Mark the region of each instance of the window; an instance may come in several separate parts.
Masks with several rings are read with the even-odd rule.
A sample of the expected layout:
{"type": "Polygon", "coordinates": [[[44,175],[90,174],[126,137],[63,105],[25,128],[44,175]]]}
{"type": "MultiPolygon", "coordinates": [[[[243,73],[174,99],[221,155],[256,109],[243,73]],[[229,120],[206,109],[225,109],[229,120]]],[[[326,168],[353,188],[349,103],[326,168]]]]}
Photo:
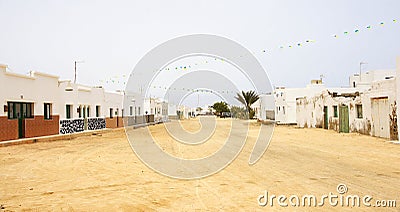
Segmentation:
{"type": "Polygon", "coordinates": [[[52,104],[48,103],[44,103],[44,119],[48,120],[52,118],[52,104]]]}
{"type": "Polygon", "coordinates": [[[110,118],[113,118],[113,108],[110,108],[110,115],[109,113],[110,118]]]}
{"type": "Polygon", "coordinates": [[[77,113],[78,111],[78,117],[81,118],[82,118],[82,107],[80,106],[79,105],[78,109],[77,113]]]}
{"type": "Polygon", "coordinates": [[[283,114],[285,114],[285,106],[282,107],[283,111],[283,114]]]}
{"type": "Polygon", "coordinates": [[[142,114],[141,113],[141,110],[140,109],[142,108],[138,107],[138,115],[142,114]]]}
{"type": "Polygon", "coordinates": [[[86,109],[87,113],[87,117],[90,117],[90,107],[88,105],[86,109]]]}
{"type": "Polygon", "coordinates": [[[356,82],[354,80],[353,82],[353,86],[355,89],[356,85],[356,82]]]}
{"type": "Polygon", "coordinates": [[[121,116],[123,119],[124,115],[124,109],[121,109],[121,116]]]}
{"type": "Polygon", "coordinates": [[[153,108],[151,108],[151,113],[149,114],[153,114],[153,108]]]}
{"type": "Polygon", "coordinates": [[[357,104],[356,106],[357,118],[363,118],[362,107],[362,105],[361,104],[357,104]]]}
{"type": "Polygon", "coordinates": [[[134,107],[130,106],[130,116],[134,115],[133,114],[133,108],[134,107]]]}
{"type": "Polygon", "coordinates": [[[100,106],[98,105],[96,105],[96,117],[100,117],[100,106]]]}
{"type": "Polygon", "coordinates": [[[333,105],[334,117],[338,117],[338,106],[335,105],[334,107],[333,105]]]}
{"type": "Polygon", "coordinates": [[[71,113],[72,105],[66,105],[66,119],[71,119],[72,115],[71,113]]]}
{"type": "Polygon", "coordinates": [[[26,105],[26,110],[23,111],[24,117],[27,118],[33,118],[34,116],[34,108],[33,103],[27,103],[22,105],[26,105]]]}
{"type": "Polygon", "coordinates": [[[8,107],[8,119],[27,118],[33,118],[34,116],[33,108],[33,103],[27,103],[11,102],[6,103],[8,104],[7,109],[8,107]]]}
{"type": "Polygon", "coordinates": [[[16,117],[15,111],[15,107],[14,103],[10,102],[8,102],[8,119],[15,119],[16,117]]]}
{"type": "Polygon", "coordinates": [[[86,106],[84,106],[81,108],[83,113],[83,118],[84,118],[88,117],[86,115],[86,106]]]}

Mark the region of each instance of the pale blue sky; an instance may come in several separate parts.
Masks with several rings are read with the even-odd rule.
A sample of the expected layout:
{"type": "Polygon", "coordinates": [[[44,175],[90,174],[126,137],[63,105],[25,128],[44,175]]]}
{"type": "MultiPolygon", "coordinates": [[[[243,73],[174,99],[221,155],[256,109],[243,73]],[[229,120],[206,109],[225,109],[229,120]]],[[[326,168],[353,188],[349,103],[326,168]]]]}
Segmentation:
{"type": "MultiPolygon", "coordinates": [[[[0,0],[0,24],[2,32],[0,34],[0,63],[8,64],[13,71],[23,73],[33,70],[59,75],[63,78],[73,79],[74,60],[82,60],[86,62],[78,65],[78,82],[93,85],[114,76],[128,75],[138,61],[145,53],[159,44],[175,37],[197,33],[207,33],[223,36],[236,41],[255,53],[270,77],[273,85],[284,85],[288,87],[303,87],[312,79],[324,74],[327,86],[339,86],[348,84],[348,75],[358,72],[360,60],[369,63],[363,67],[364,70],[381,69],[394,69],[396,56],[400,56],[400,1],[396,0],[379,0],[291,1],[157,1],[58,1],[0,0]],[[312,38],[317,42],[302,47],[278,49],[282,45],[293,45],[312,38]],[[333,34],[341,35],[338,39],[332,38],[333,34]],[[350,35],[344,36],[343,31],[350,31],[350,35]],[[366,25],[372,25],[371,31],[366,29],[366,25]],[[379,22],[384,22],[385,26],[379,26],[379,22]],[[360,33],[353,33],[355,29],[359,29],[360,33]],[[393,19],[399,20],[394,24],[393,19]]],[[[105,88],[114,89],[122,86],[108,84],[105,88]]]]}

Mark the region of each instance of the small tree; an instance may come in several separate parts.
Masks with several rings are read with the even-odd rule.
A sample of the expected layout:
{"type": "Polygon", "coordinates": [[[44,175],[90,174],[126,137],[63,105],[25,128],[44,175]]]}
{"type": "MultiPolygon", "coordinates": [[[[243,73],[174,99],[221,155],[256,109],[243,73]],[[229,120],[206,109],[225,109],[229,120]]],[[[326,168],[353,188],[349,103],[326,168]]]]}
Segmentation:
{"type": "Polygon", "coordinates": [[[248,91],[246,92],[242,91],[240,95],[240,93],[237,93],[237,95],[235,98],[244,105],[249,115],[250,120],[251,119],[254,117],[255,113],[251,107],[251,105],[255,103],[259,98],[258,93],[257,95],[255,91],[248,91]]]}
{"type": "Polygon", "coordinates": [[[231,109],[231,114],[233,118],[246,119],[247,119],[248,115],[247,117],[246,109],[244,107],[232,106],[231,109]]]}
{"type": "Polygon", "coordinates": [[[214,106],[212,106],[218,115],[219,115],[223,112],[230,112],[230,110],[227,104],[227,103],[220,101],[222,102],[217,102],[212,105],[214,106]]]}

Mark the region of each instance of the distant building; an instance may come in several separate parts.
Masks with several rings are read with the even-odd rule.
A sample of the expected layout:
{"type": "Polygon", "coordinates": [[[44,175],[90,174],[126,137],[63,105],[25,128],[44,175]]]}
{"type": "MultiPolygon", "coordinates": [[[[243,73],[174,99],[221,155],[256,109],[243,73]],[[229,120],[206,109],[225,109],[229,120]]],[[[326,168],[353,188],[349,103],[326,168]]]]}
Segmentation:
{"type": "Polygon", "coordinates": [[[266,94],[260,94],[259,96],[259,100],[252,105],[252,108],[255,112],[255,117],[253,117],[260,121],[269,120],[275,120],[275,110],[274,112],[275,105],[275,101],[274,96],[270,93],[266,94]]]}
{"type": "Polygon", "coordinates": [[[311,80],[310,84],[303,88],[294,88],[276,87],[274,91],[275,105],[275,121],[279,124],[296,124],[296,99],[303,97],[311,97],[325,89],[325,87],[322,80],[311,80]]]}

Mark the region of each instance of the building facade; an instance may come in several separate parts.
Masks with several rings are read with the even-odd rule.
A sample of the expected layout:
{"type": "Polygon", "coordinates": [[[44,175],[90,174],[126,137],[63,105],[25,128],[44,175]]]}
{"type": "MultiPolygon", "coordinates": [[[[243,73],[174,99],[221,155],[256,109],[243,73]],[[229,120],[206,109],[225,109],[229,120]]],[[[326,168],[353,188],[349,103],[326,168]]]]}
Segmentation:
{"type": "Polygon", "coordinates": [[[0,83],[4,89],[0,89],[0,99],[2,102],[2,109],[0,112],[0,141],[28,138],[40,136],[81,132],[87,130],[94,130],[106,128],[115,128],[139,124],[144,124],[150,122],[154,123],[157,116],[158,122],[163,122],[168,121],[168,103],[164,101],[160,101],[156,99],[150,99],[147,101],[139,101],[139,95],[127,95],[122,91],[110,92],[106,91],[100,86],[94,87],[71,83],[69,80],[59,80],[60,77],[38,72],[31,72],[27,75],[18,74],[7,71],[7,65],[0,65],[0,83]]]}
{"type": "Polygon", "coordinates": [[[54,134],[58,134],[60,115],[59,90],[57,89],[58,85],[58,77],[47,74],[36,72],[30,72],[29,75],[24,75],[8,72],[6,65],[0,65],[0,83],[3,89],[0,89],[0,94],[2,106],[0,113],[0,140],[9,140],[21,138],[26,138],[54,134]]]}
{"type": "Polygon", "coordinates": [[[296,99],[297,109],[297,125],[300,127],[312,127],[329,129],[344,133],[353,132],[379,137],[395,140],[398,140],[397,119],[397,96],[396,92],[397,88],[396,78],[389,77],[383,80],[374,81],[370,83],[370,89],[365,89],[364,87],[327,89],[316,95],[311,97],[302,97],[296,99]]]}
{"type": "Polygon", "coordinates": [[[275,109],[274,111],[275,105],[275,101],[274,96],[270,93],[266,94],[260,94],[259,96],[259,100],[256,101],[252,106],[252,108],[255,112],[255,117],[253,117],[260,121],[271,120],[275,120],[275,109]]]}
{"type": "Polygon", "coordinates": [[[291,88],[279,87],[275,88],[274,92],[275,104],[275,121],[279,124],[296,124],[296,116],[297,110],[296,99],[303,97],[310,97],[315,95],[325,89],[325,87],[321,80],[311,80],[311,83],[304,88],[291,88]]]}

